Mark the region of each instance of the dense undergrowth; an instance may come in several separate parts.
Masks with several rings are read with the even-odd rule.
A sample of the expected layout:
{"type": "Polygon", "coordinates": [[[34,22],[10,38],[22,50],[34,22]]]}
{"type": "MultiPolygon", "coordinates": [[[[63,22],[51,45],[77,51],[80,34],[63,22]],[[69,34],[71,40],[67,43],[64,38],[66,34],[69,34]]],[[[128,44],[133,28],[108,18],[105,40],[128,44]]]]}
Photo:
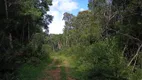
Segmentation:
{"type": "Polygon", "coordinates": [[[36,80],[42,76],[43,74],[42,75],[43,70],[47,67],[48,64],[52,62],[52,60],[50,56],[51,51],[49,46],[46,41],[45,35],[41,34],[37,33],[39,34],[34,35],[29,45],[28,44],[28,48],[27,48],[29,52],[26,56],[26,58],[27,58],[25,63],[19,67],[18,71],[17,69],[18,79],[21,80],[36,80]]]}
{"type": "Polygon", "coordinates": [[[20,67],[21,66],[28,62],[31,63],[33,62],[34,66],[35,65],[41,61],[44,57],[48,57],[48,53],[45,54],[44,50],[42,50],[42,47],[44,43],[44,37],[47,36],[48,32],[48,24],[51,23],[52,19],[52,16],[47,14],[46,12],[49,11],[49,5],[52,5],[52,0],[0,0],[0,80],[17,80],[17,71],[20,67]],[[42,29],[43,29],[47,32],[44,33],[42,29]]]}
{"type": "Polygon", "coordinates": [[[133,71],[133,66],[127,66],[128,64],[127,60],[124,56],[122,51],[120,50],[119,49],[115,42],[115,40],[107,40],[103,41],[100,41],[93,44],[89,46],[78,45],[68,48],[62,50],[57,53],[56,54],[56,55],[59,59],[63,61],[67,61],[69,62],[70,74],[72,76],[78,80],[140,80],[142,77],[142,70],[140,69],[135,70],[135,74],[133,71]]]}

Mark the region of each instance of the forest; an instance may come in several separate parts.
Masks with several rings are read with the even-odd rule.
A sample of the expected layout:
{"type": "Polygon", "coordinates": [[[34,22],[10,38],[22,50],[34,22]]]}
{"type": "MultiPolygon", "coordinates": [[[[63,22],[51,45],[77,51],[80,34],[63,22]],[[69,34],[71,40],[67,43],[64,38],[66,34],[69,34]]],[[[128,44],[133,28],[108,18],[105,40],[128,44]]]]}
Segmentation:
{"type": "Polygon", "coordinates": [[[52,4],[52,0],[0,0],[0,80],[142,80],[142,0],[88,0],[88,10],[80,11],[76,16],[66,11],[63,15],[63,20],[65,21],[65,25],[63,30],[63,34],[49,34],[49,25],[55,17],[47,13],[51,10],[49,8],[52,4]]]}

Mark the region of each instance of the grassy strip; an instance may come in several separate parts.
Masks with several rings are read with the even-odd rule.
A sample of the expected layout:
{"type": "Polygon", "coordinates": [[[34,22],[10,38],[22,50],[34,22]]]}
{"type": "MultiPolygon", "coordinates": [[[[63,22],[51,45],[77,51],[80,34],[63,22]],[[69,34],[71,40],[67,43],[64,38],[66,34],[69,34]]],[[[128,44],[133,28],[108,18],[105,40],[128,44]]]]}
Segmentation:
{"type": "Polygon", "coordinates": [[[61,68],[61,80],[67,80],[67,75],[65,69],[65,67],[63,66],[59,67],[61,68]]]}

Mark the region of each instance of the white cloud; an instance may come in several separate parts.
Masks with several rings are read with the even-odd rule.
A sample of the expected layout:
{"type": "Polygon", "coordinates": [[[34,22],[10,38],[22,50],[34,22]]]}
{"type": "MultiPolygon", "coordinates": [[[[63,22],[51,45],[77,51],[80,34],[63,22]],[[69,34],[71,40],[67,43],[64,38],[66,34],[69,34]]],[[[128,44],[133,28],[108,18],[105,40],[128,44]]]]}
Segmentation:
{"type": "Polygon", "coordinates": [[[53,3],[52,4],[54,5],[50,6],[50,11],[46,13],[53,15],[51,16],[54,16],[54,18],[52,22],[49,26],[49,33],[59,34],[64,32],[62,31],[64,27],[65,23],[62,19],[63,18],[63,14],[66,12],[70,12],[74,10],[78,9],[78,5],[76,1],[75,3],[73,0],[53,0],[53,3]]]}
{"type": "Polygon", "coordinates": [[[82,8],[81,7],[80,11],[84,11],[86,9],[82,8]]]}

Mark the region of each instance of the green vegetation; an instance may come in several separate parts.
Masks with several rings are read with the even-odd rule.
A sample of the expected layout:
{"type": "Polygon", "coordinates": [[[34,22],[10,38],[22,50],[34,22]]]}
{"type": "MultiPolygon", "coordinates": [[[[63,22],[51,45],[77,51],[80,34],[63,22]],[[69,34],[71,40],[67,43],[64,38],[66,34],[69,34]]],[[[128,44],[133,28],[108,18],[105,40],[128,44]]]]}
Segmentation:
{"type": "Polygon", "coordinates": [[[77,16],[66,12],[64,15],[63,19],[65,23],[63,34],[48,34],[48,26],[51,22],[53,17],[45,12],[49,10],[49,5],[52,5],[50,0],[24,0],[26,1],[18,0],[1,0],[0,3],[0,38],[0,80],[36,80],[41,79],[53,80],[54,78],[64,80],[68,80],[68,78],[79,80],[142,80],[142,18],[142,0],[89,0],[88,6],[89,10],[79,12],[77,16]],[[41,31],[44,27],[45,32],[41,31]]]}
{"type": "Polygon", "coordinates": [[[46,53],[43,49],[44,44],[45,36],[48,35],[48,24],[51,23],[52,19],[52,16],[45,13],[48,11],[49,11],[49,5],[52,5],[52,0],[1,0],[0,3],[0,46],[0,80],[17,80],[17,76],[18,74],[16,73],[18,68],[27,62],[32,64],[35,65],[39,64],[45,57],[48,58],[49,58],[49,53],[46,53]],[[47,34],[43,33],[42,28],[44,28],[47,34]]]}
{"type": "Polygon", "coordinates": [[[22,67],[18,70],[19,76],[18,78],[21,80],[36,80],[42,77],[44,75],[42,74],[44,69],[46,68],[48,63],[46,63],[50,61],[45,61],[47,60],[43,61],[37,65],[35,66],[31,64],[25,63],[27,64],[22,65],[22,67]]]}
{"type": "Polygon", "coordinates": [[[89,5],[88,5],[90,10],[79,12],[77,16],[75,16],[69,13],[64,13],[65,26],[63,34],[58,36],[58,42],[59,40],[62,46],[61,48],[58,52],[57,50],[58,57],[63,56],[65,56],[60,59],[65,58],[62,60],[68,60],[70,63],[69,67],[71,67],[71,73],[73,77],[79,80],[140,80],[142,79],[141,54],[141,47],[142,43],[141,36],[141,23],[142,17],[140,12],[142,11],[141,1],[133,0],[132,1],[128,0],[123,1],[123,0],[118,1],[114,0],[106,2],[105,0],[90,0],[89,5]]]}
{"type": "Polygon", "coordinates": [[[66,77],[67,73],[66,75],[65,67],[61,66],[61,80],[67,80],[67,75],[66,77]]]}

